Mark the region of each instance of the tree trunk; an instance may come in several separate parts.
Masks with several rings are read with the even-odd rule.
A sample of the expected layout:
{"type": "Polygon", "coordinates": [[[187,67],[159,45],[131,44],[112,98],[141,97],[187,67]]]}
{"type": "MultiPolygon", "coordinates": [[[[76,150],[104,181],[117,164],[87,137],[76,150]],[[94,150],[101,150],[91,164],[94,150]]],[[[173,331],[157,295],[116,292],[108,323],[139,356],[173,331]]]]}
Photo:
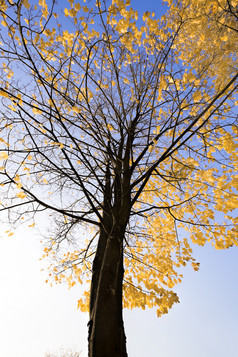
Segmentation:
{"type": "Polygon", "coordinates": [[[110,234],[106,234],[104,229],[101,230],[96,255],[94,260],[92,280],[91,284],[89,334],[88,338],[89,346],[89,357],[127,357],[126,346],[126,341],[122,313],[122,286],[124,270],[123,267],[123,242],[125,231],[125,227],[117,226],[112,228],[110,234]]]}

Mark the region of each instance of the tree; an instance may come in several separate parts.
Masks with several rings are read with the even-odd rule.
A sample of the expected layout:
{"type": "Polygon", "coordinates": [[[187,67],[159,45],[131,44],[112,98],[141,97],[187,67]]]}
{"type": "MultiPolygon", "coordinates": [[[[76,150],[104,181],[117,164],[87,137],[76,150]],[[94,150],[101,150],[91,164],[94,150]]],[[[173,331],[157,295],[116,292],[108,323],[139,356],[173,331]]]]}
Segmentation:
{"type": "Polygon", "coordinates": [[[219,249],[238,244],[236,219],[231,212],[236,208],[237,194],[237,183],[234,176],[236,161],[235,153],[237,133],[237,114],[232,110],[237,90],[237,74],[234,55],[231,60],[234,68],[216,85],[212,71],[216,65],[216,60],[187,63],[184,55],[183,36],[189,29],[189,19],[180,2],[171,5],[170,13],[160,19],[147,12],[138,20],[137,12],[130,8],[129,0],[89,1],[88,6],[69,0],[70,5],[61,12],[54,0],[31,5],[27,0],[14,2],[1,0],[2,27],[1,32],[1,50],[2,76],[0,92],[2,97],[1,142],[1,182],[3,193],[1,211],[7,211],[12,222],[19,223],[22,218],[34,220],[36,212],[48,211],[52,214],[52,233],[45,248],[45,256],[57,257],[64,242],[77,242],[78,248],[65,254],[53,269],[56,282],[65,278],[70,286],[85,279],[91,279],[90,291],[79,302],[79,307],[85,311],[89,304],[89,357],[127,356],[122,307],[157,307],[158,316],[167,312],[179,298],[171,289],[183,278],[176,269],[190,262],[196,271],[199,265],[192,256],[192,249],[185,231],[188,230],[191,241],[203,246],[208,240],[219,249]],[[82,234],[89,227],[87,238],[82,234]]]}

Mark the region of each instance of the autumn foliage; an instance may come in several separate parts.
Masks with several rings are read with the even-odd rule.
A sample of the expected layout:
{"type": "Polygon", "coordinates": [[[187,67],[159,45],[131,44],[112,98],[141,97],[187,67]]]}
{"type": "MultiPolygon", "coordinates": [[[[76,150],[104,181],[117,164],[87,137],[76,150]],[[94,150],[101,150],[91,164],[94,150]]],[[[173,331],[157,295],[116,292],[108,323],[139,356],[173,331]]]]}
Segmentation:
{"type": "MultiPolygon", "coordinates": [[[[127,0],[68,2],[63,10],[53,1],[39,0],[38,4],[25,0],[17,2],[1,0],[1,34],[0,51],[1,71],[0,94],[2,98],[1,115],[0,175],[3,194],[0,210],[10,212],[10,219],[17,224],[22,215],[31,220],[30,225],[34,225],[35,214],[44,210],[52,212],[53,220],[51,236],[44,249],[44,256],[54,258],[52,268],[56,282],[66,280],[70,288],[76,283],[90,282],[96,250],[104,249],[100,242],[119,230],[123,237],[121,244],[124,268],[123,285],[123,305],[127,308],[156,306],[158,316],[167,312],[178,299],[173,287],[183,279],[179,267],[191,264],[195,271],[199,266],[192,254],[192,243],[200,245],[210,242],[216,249],[224,249],[238,244],[237,221],[234,211],[237,207],[237,109],[237,5],[237,0],[197,1],[193,0],[167,1],[169,8],[167,14],[159,18],[153,13],[146,12],[141,19],[127,0]]],[[[87,311],[89,303],[89,289],[77,304],[82,311],[87,311]]],[[[100,253],[100,272],[104,271],[100,253]]]]}

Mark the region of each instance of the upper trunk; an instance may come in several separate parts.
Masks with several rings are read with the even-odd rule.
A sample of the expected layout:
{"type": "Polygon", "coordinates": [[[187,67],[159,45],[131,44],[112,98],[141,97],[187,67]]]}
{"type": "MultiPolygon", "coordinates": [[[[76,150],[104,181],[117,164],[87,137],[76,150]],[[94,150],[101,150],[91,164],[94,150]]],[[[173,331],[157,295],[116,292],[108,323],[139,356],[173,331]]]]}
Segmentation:
{"type": "Polygon", "coordinates": [[[106,173],[104,192],[103,214],[97,250],[94,260],[92,270],[92,276],[90,296],[90,310],[89,333],[89,357],[127,357],[126,346],[126,341],[122,313],[122,288],[124,271],[123,264],[123,245],[126,227],[129,219],[130,201],[129,175],[125,176],[122,185],[121,178],[121,163],[118,167],[114,179],[114,185],[111,184],[111,176],[108,162],[106,173]],[[112,186],[114,187],[114,195],[112,195],[112,186]]]}

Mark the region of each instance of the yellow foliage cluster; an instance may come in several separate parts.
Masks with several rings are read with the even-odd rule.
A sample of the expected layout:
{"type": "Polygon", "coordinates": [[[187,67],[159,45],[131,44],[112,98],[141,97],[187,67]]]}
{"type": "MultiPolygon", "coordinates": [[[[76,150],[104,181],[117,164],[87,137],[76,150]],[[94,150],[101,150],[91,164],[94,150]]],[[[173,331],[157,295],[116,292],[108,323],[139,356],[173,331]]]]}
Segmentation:
{"type": "MultiPolygon", "coordinates": [[[[12,115],[21,110],[29,116],[26,127],[33,132],[33,141],[41,138],[38,145],[44,152],[43,165],[50,151],[55,172],[65,162],[70,162],[67,179],[71,178],[72,172],[77,172],[76,182],[81,174],[85,183],[91,179],[85,175],[88,167],[103,174],[100,169],[105,163],[106,144],[97,143],[97,138],[119,140],[121,132],[125,130],[125,140],[132,126],[132,119],[138,111],[141,122],[135,132],[136,138],[127,164],[131,169],[145,147],[145,158],[135,170],[135,181],[140,177],[164,155],[164,159],[154,169],[151,178],[132,209],[142,214],[136,223],[135,234],[130,235],[125,246],[124,307],[157,307],[158,316],[167,312],[179,299],[171,289],[182,280],[179,268],[188,264],[198,271],[199,265],[192,256],[192,243],[203,245],[209,241],[219,250],[238,244],[237,235],[237,221],[233,213],[237,206],[238,179],[234,174],[237,170],[237,129],[235,125],[226,129],[226,119],[230,114],[230,102],[217,105],[212,100],[227,78],[232,77],[237,69],[234,64],[237,56],[237,21],[232,13],[237,8],[237,0],[230,0],[231,9],[227,9],[226,0],[191,0],[167,1],[170,7],[168,14],[156,20],[154,13],[146,12],[138,22],[138,12],[132,9],[128,0],[114,0],[109,2],[105,12],[99,0],[86,4],[69,0],[62,14],[51,13],[49,3],[44,0],[32,5],[26,0],[20,2],[24,9],[24,23],[19,31],[20,18],[13,23],[6,15],[8,9],[6,1],[0,0],[2,28],[9,35],[9,39],[19,51],[33,51],[38,66],[32,66],[30,75],[35,79],[34,86],[35,93],[28,95],[24,88],[18,92],[10,89],[19,78],[12,63],[2,62],[2,78],[0,84],[0,97],[12,115]],[[41,12],[39,22],[34,22],[30,13],[41,12]],[[193,136],[180,147],[184,132],[193,136]],[[84,164],[89,154],[98,160],[84,164]],[[59,17],[68,27],[58,26],[59,17]],[[88,140],[88,147],[83,152],[84,145],[88,140]],[[198,118],[193,126],[189,126],[194,119],[198,118]],[[176,141],[176,150],[170,150],[176,141]],[[198,116],[206,109],[205,115],[198,116]],[[208,121],[212,117],[213,125],[208,121]]],[[[89,279],[94,251],[84,248],[63,254],[57,268],[54,263],[50,268],[52,277],[57,284],[65,280],[70,288],[89,279]]],[[[18,190],[15,197],[23,199],[27,198],[24,184],[32,176],[32,184],[51,186],[51,180],[38,171],[37,157],[27,142],[24,125],[15,131],[9,122],[6,128],[13,132],[25,157],[18,174],[14,177],[13,182],[18,190]]],[[[57,241],[52,240],[44,250],[43,258],[58,259],[57,241]]],[[[60,178],[61,189],[68,185],[66,202],[69,194],[76,197],[71,207],[78,209],[78,192],[60,178]]],[[[89,294],[87,290],[77,306],[83,311],[88,310],[89,294]]],[[[9,160],[6,148],[0,150],[0,159],[9,160]]],[[[132,195],[136,195],[138,187],[135,183],[132,195]]],[[[9,145],[4,139],[0,139],[1,145],[9,145]]],[[[1,174],[6,166],[0,166],[1,174]]],[[[69,222],[64,216],[64,225],[69,222]]]]}
{"type": "Polygon", "coordinates": [[[234,62],[237,57],[238,48],[237,35],[238,28],[237,23],[237,0],[211,0],[207,1],[199,0],[181,0],[173,2],[169,1],[170,7],[168,17],[170,18],[169,25],[176,30],[176,27],[181,26],[176,42],[180,52],[180,57],[183,62],[195,68],[199,72],[209,67],[208,71],[210,76],[214,78],[215,85],[219,88],[224,82],[224,78],[233,76],[237,69],[234,66],[234,62]]]}

